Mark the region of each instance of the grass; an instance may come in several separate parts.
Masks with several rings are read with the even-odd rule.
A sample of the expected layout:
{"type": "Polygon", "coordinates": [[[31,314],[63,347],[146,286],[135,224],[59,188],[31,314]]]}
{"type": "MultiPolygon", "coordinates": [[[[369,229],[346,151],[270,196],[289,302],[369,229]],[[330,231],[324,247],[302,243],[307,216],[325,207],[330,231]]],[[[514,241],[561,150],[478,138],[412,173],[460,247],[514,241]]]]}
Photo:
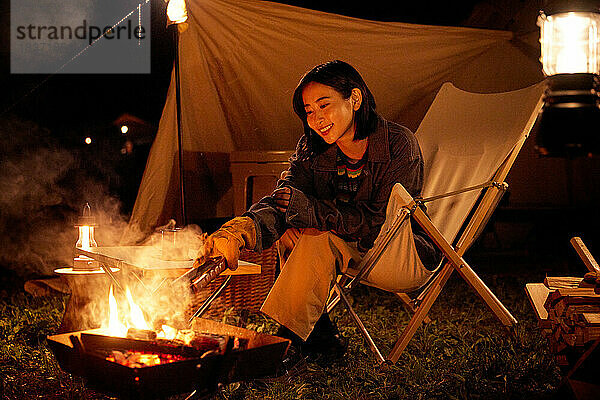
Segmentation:
{"type": "MultiPolygon", "coordinates": [[[[512,334],[502,327],[487,308],[461,279],[453,276],[430,312],[432,322],[421,327],[397,363],[386,368],[379,368],[347,313],[340,305],[332,314],[344,336],[348,337],[350,346],[345,358],[327,365],[309,364],[307,371],[286,381],[267,384],[260,382],[239,382],[223,387],[213,399],[397,399],[489,399],[556,398],[561,375],[548,351],[547,342],[538,329],[523,288],[526,282],[540,281],[544,277],[534,273],[511,272],[502,274],[484,273],[482,277],[518,320],[519,324],[512,334]]],[[[46,345],[45,337],[53,332],[59,325],[66,297],[32,297],[18,289],[0,291],[0,399],[109,399],[114,397],[87,388],[83,379],[63,372],[46,345]]],[[[376,340],[384,352],[389,350],[398,329],[409,321],[409,316],[391,294],[362,286],[351,292],[357,311],[369,329],[378,332],[376,340]]],[[[251,314],[246,327],[272,333],[277,329],[273,321],[259,314],[251,314]]],[[[224,317],[228,323],[239,322],[236,314],[230,313],[224,317]]],[[[184,395],[172,399],[184,399],[184,395]]]]}
{"type": "Polygon", "coordinates": [[[6,291],[2,291],[0,301],[0,393],[2,399],[86,399],[105,398],[89,393],[85,387],[83,379],[69,375],[61,371],[52,353],[46,345],[46,336],[51,334],[57,329],[64,310],[64,299],[53,297],[32,297],[21,291],[14,293],[9,298],[6,291]]]}
{"type": "MultiPolygon", "coordinates": [[[[514,335],[509,335],[497,322],[492,315],[461,281],[452,280],[430,314],[434,321],[420,329],[396,365],[383,370],[375,366],[371,353],[363,344],[347,313],[338,310],[334,315],[344,335],[350,338],[350,349],[344,360],[327,367],[313,365],[308,374],[292,379],[290,387],[270,387],[267,392],[257,391],[251,383],[228,393],[222,393],[220,397],[229,399],[258,398],[297,398],[366,399],[410,398],[414,399],[437,398],[483,398],[487,399],[524,398],[552,398],[560,378],[551,356],[547,351],[547,342],[537,329],[526,299],[518,291],[519,279],[496,279],[496,288],[515,295],[503,297],[520,322],[514,335]]],[[[367,327],[383,333],[376,341],[392,344],[397,326],[405,324],[409,318],[408,314],[398,310],[398,303],[392,296],[369,288],[362,288],[353,293],[357,308],[367,327]]],[[[382,350],[390,350],[384,344],[382,350]]]]}

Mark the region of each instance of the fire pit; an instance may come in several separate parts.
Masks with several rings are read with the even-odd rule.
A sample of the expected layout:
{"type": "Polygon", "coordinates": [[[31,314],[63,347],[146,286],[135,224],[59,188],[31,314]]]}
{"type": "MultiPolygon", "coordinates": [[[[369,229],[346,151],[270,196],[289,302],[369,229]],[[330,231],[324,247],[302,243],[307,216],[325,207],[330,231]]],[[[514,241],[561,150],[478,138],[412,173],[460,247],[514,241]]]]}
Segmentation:
{"type": "Polygon", "coordinates": [[[195,391],[198,395],[213,393],[219,385],[274,374],[290,344],[288,340],[204,319],[197,318],[191,328],[200,339],[199,343],[187,345],[162,339],[142,340],[105,335],[102,329],[74,332],[48,336],[48,343],[63,370],[86,378],[92,387],[124,397],[133,399],[154,398],[195,391]]]}
{"type": "MultiPolygon", "coordinates": [[[[126,247],[78,249],[76,250],[97,261],[104,271],[111,284],[107,294],[103,287],[96,294],[97,309],[80,310],[83,317],[95,314],[101,322],[100,329],[80,330],[76,327],[67,332],[48,337],[48,342],[62,368],[66,371],[85,377],[91,386],[127,398],[137,399],[163,397],[173,394],[191,392],[201,395],[213,393],[219,385],[274,374],[290,344],[288,340],[196,317],[203,313],[204,305],[189,318],[187,306],[190,295],[206,286],[228,266],[223,260],[211,260],[200,268],[192,267],[192,260],[168,261],[157,259],[154,247],[126,247]],[[121,272],[120,276],[113,274],[110,268],[117,266],[121,272]]],[[[205,302],[209,305],[214,293],[205,302]]],[[[93,289],[86,285],[86,290],[93,289]]]]}

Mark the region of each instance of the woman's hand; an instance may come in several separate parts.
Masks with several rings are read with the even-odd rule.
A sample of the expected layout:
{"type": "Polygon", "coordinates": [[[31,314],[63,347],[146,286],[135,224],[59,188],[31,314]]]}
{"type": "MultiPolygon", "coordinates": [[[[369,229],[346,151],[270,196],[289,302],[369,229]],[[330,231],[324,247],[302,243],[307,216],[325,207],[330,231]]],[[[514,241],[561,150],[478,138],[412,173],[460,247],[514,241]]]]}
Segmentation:
{"type": "Polygon", "coordinates": [[[280,238],[279,240],[284,247],[286,249],[291,251],[300,238],[302,234],[301,230],[297,228],[289,228],[280,238]]]}
{"type": "Polygon", "coordinates": [[[300,239],[301,236],[304,235],[317,236],[326,233],[326,231],[321,231],[315,228],[288,228],[285,232],[280,238],[279,240],[284,247],[288,249],[293,249],[296,244],[300,239]]]}
{"type": "Polygon", "coordinates": [[[275,202],[277,209],[282,212],[285,213],[287,210],[291,196],[291,188],[287,187],[281,187],[274,190],[271,195],[275,202]]]}
{"type": "Polygon", "coordinates": [[[192,267],[198,267],[202,265],[211,258],[222,257],[226,259],[228,268],[232,270],[237,269],[241,243],[234,237],[223,232],[218,231],[208,236],[204,235],[203,240],[204,244],[202,253],[198,255],[192,267]]]}
{"type": "Polygon", "coordinates": [[[252,250],[256,244],[256,233],[254,223],[250,217],[237,217],[224,224],[215,232],[207,237],[204,233],[203,240],[204,244],[203,248],[198,254],[193,266],[197,267],[205,263],[208,259],[221,256],[225,258],[229,269],[234,270],[238,267],[238,261],[241,249],[245,248],[252,250]]]}

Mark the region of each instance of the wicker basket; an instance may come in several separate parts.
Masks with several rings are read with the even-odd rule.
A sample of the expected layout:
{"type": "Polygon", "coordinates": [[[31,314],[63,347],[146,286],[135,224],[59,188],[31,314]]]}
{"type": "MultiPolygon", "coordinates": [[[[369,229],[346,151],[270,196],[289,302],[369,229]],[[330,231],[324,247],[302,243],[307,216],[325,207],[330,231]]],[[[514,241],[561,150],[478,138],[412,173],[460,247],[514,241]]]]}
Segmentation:
{"type": "MultiPolygon", "coordinates": [[[[227,287],[223,291],[219,297],[215,299],[211,306],[204,316],[211,318],[221,318],[225,312],[232,309],[237,310],[246,310],[255,312],[259,310],[267,296],[275,280],[277,261],[277,254],[276,247],[274,246],[260,253],[243,250],[239,259],[259,264],[263,273],[259,275],[239,275],[233,276],[227,287]]],[[[190,313],[195,312],[199,308],[203,301],[221,285],[226,278],[221,276],[212,282],[203,290],[196,294],[190,305],[190,313]]]]}

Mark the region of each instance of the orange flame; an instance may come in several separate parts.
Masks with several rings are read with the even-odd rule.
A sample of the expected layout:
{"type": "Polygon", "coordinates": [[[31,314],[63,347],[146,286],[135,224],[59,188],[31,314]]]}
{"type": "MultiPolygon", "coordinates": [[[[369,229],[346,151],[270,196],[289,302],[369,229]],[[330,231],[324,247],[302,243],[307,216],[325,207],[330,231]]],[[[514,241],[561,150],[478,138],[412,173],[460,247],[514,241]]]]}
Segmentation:
{"type": "Polygon", "coordinates": [[[128,327],[122,323],[119,319],[117,302],[114,296],[113,287],[111,284],[109,294],[109,317],[108,330],[110,335],[113,336],[125,337],[127,332],[128,327]]]}
{"type": "Polygon", "coordinates": [[[162,325],[162,329],[157,335],[158,338],[168,339],[169,340],[175,339],[177,335],[177,329],[171,327],[167,325],[162,325]]]}
{"type": "Polygon", "coordinates": [[[135,303],[133,299],[130,291],[128,287],[126,289],[126,295],[129,305],[130,311],[131,327],[139,329],[151,330],[151,328],[145,319],[142,311],[140,307],[135,303]]]}
{"type": "Polygon", "coordinates": [[[151,330],[150,326],[145,319],[141,308],[136,304],[128,287],[126,289],[126,295],[129,305],[129,318],[121,319],[119,316],[119,308],[116,299],[114,295],[113,286],[111,285],[109,293],[109,317],[108,326],[103,328],[108,330],[108,334],[112,336],[125,337],[129,328],[133,328],[151,330]]]}

